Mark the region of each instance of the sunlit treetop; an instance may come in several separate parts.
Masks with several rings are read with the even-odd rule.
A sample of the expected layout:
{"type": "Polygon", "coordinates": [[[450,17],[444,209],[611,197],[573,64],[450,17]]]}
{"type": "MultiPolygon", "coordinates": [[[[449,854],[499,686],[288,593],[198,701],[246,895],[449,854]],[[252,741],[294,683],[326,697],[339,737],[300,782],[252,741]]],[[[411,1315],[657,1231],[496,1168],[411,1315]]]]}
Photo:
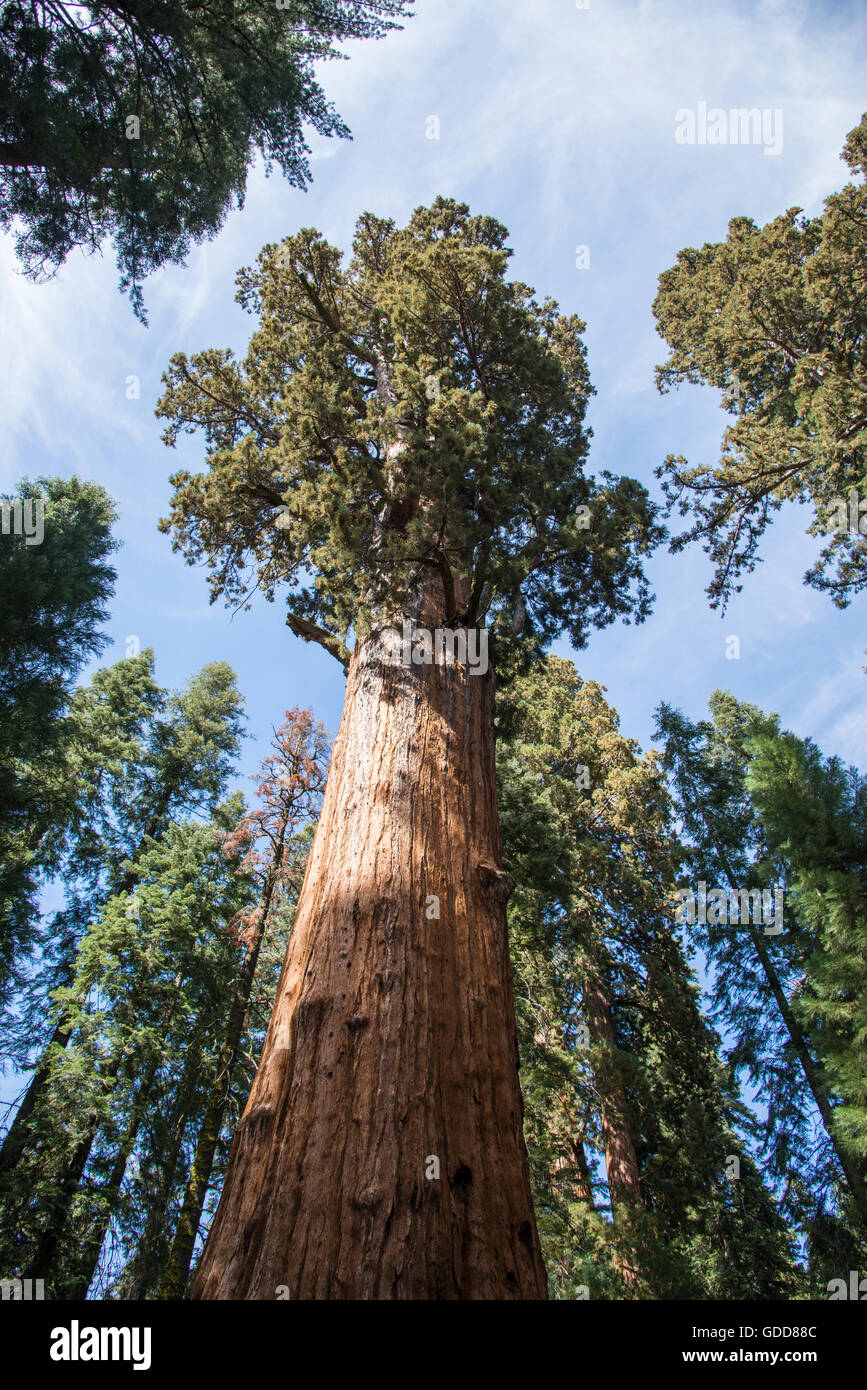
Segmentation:
{"type": "Polygon", "coordinates": [[[724,389],[724,406],[738,418],[723,436],[723,451],[718,463],[689,466],[684,458],[670,456],[660,470],[670,504],[693,519],[689,530],[671,543],[675,551],[699,538],[716,568],[708,592],[713,607],[726,604],[758,561],[759,542],[766,528],[786,500],[808,503],[815,513],[809,532],[826,536],[826,546],[804,581],[829,593],[840,608],[867,584],[867,505],[861,517],[851,503],[852,489],[867,504],[867,218],[867,114],[847,138],[842,157],[857,180],[826,199],[824,212],[810,219],[795,207],[760,228],[746,216],[731,220],[726,241],[680,251],[675,265],[661,274],[654,309],[659,330],[672,351],[656,374],[661,391],[685,380],[724,389]]]}
{"type": "Polygon", "coordinates": [[[171,516],[160,524],[191,563],[207,562],[213,596],[244,604],[256,588],[270,598],[285,587],[292,631],[319,642],[345,663],[351,636],[409,612],[422,586],[441,583],[444,621],[516,633],[522,629],[545,641],[566,630],[576,645],[617,616],[644,619],[651,604],[641,560],[663,535],[643,486],[605,473],[598,483],[585,472],[589,438],[584,415],[591,392],[580,320],[508,276],[507,230],[492,218],[471,215],[467,206],[439,197],[430,208],[418,208],[405,228],[367,213],[359,218],[349,263],[317,231],[306,229],[262,250],[255,266],[239,272],[237,299],[258,321],[244,359],[220,348],[172,358],[157,413],[169,422],[163,438],[173,446],[182,432],[204,431],[208,470],[175,473],[171,516]]]}

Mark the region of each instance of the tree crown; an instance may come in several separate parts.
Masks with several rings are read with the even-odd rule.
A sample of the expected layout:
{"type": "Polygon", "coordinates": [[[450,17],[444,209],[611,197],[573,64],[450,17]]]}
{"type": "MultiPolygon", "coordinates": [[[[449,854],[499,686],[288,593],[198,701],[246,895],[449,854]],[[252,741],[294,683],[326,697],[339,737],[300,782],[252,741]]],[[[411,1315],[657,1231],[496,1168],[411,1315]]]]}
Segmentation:
{"type": "Polygon", "coordinates": [[[288,585],[289,626],[346,660],[349,636],[408,611],[420,585],[440,583],[446,620],[472,625],[487,616],[508,633],[524,623],[544,640],[566,629],[575,645],[584,645],[589,628],[619,616],[645,618],[651,602],[640,561],[662,536],[643,486],[605,473],[599,484],[584,472],[590,434],[584,422],[590,387],[580,320],[506,275],[509,257],[504,226],[442,197],[417,210],[404,229],[368,213],[359,218],[350,261],[310,228],[262,250],[255,267],[239,272],[237,299],[259,321],[243,362],[221,348],[173,356],[156,413],[169,421],[163,438],[172,446],[182,432],[205,432],[208,472],[176,472],[171,516],[160,523],[190,562],[207,561],[213,596],[244,603],[253,584],[272,599],[279,585],[288,585]]]}

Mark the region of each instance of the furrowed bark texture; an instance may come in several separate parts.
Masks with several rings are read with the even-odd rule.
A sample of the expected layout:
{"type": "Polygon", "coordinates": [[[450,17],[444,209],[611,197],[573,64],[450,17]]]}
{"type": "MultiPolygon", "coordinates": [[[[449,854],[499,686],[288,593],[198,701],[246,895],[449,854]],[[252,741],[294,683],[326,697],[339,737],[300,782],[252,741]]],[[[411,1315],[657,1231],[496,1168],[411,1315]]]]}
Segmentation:
{"type": "Polygon", "coordinates": [[[222,1199],[189,1296],[207,1299],[274,1299],[278,1285],[287,1285],[292,1299],[545,1299],[546,1284],[533,1211],[525,1146],[505,908],[511,882],[501,869],[494,763],[492,678],[456,664],[402,665],[398,634],[373,633],[359,643],[350,665],[345,704],[320,819],[260,1066],[236,1136],[222,1199]]]}

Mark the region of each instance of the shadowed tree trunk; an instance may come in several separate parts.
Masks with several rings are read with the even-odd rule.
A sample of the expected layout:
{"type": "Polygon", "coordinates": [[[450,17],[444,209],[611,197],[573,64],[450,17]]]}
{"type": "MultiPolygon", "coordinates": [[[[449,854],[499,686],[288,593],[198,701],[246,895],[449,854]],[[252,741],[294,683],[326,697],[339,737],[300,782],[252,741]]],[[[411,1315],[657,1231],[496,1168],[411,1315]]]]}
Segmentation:
{"type": "MultiPolygon", "coordinates": [[[[350,664],[345,705],[320,818],[257,1077],[236,1135],[221,1202],[190,1293],[201,1299],[273,1299],[282,1284],[294,1299],[545,1299],[546,1284],[533,1211],[525,1146],[505,908],[512,881],[502,872],[494,768],[492,675],[471,674],[466,664],[403,665],[398,633],[376,632],[360,640],[350,664]]],[[[440,610],[428,592],[420,623],[435,629],[440,610]]]]}
{"type": "Polygon", "coordinates": [[[215,1077],[199,1132],[181,1212],[161,1284],[160,1295],[163,1299],[182,1299],[184,1295],[205,1201],[211,1182],[215,1154],[229,1099],[232,1079],[241,1046],[259,956],[274,892],[279,880],[285,849],[283,838],[289,818],[288,810],[280,821],[276,838],[277,852],[269,871],[258,908],[255,930],[248,944],[237,982],[215,1077]]]}
{"type": "Polygon", "coordinates": [[[575,1186],[575,1192],[578,1200],[586,1202],[591,1210],[595,1210],[592,1182],[592,1178],[586,1156],[583,1140],[579,1138],[572,1142],[573,1160],[578,1176],[575,1186]]]}
{"type": "Polygon", "coordinates": [[[624,1250],[617,1255],[617,1263],[625,1283],[631,1288],[640,1285],[640,1274],[634,1252],[628,1251],[630,1216],[642,1206],[640,1169],[631,1128],[628,1100],[611,1053],[616,1047],[615,1029],[608,992],[599,976],[590,973],[585,984],[584,1001],[589,1032],[594,1044],[603,1044],[603,1050],[594,1062],[595,1079],[600,1101],[600,1126],[605,1154],[607,1176],[613,1219],[624,1235],[624,1250]]]}

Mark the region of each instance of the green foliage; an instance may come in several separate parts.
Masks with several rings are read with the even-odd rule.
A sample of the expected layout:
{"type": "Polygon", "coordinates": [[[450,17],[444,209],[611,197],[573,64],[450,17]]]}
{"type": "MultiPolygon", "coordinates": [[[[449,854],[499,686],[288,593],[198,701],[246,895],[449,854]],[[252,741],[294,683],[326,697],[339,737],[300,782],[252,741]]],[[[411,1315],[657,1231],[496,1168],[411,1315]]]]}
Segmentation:
{"type": "Polygon", "coordinates": [[[239,272],[237,299],[260,320],[242,363],[220,348],[172,358],[157,413],[170,422],[163,437],[172,446],[183,432],[204,431],[209,471],[175,473],[171,517],[161,523],[190,563],[208,561],[212,596],[243,603],[254,586],[272,600],[279,586],[288,587],[289,627],[347,662],[350,636],[410,612],[420,587],[432,581],[441,586],[446,621],[471,625],[485,621],[508,641],[524,626],[542,643],[564,630],[581,647],[591,627],[623,616],[644,619],[651,603],[640,563],[662,536],[646,493],[638,483],[605,475],[599,484],[584,474],[589,436],[583,422],[590,391],[580,321],[507,276],[506,229],[489,217],[471,216],[466,206],[439,197],[430,208],[418,208],[404,229],[366,213],[359,219],[349,265],[316,231],[306,230],[262,250],[255,268],[239,272]]]}
{"type": "MultiPolygon", "coordinates": [[[[226,663],[210,663],[181,692],[165,692],[154,681],[152,649],[97,671],[88,685],[73,692],[56,740],[62,744],[62,783],[45,832],[42,854],[51,876],[65,890],[65,904],[37,933],[41,959],[7,1028],[11,1055],[24,1066],[46,1019],[58,1016],[50,995],[56,987],[66,986],[78,941],[100,905],[128,879],[130,868],[148,838],[159,836],[173,819],[191,815],[211,816],[222,795],[240,746],[243,718],[234,673],[226,663]]],[[[31,923],[39,921],[34,907],[31,923]]]]}
{"type": "Polygon", "coordinates": [[[171,824],[162,840],[149,842],[134,867],[135,890],[112,895],[82,940],[71,985],[55,994],[73,1033],[73,1042],[52,1056],[50,1078],[26,1158],[16,1167],[10,1187],[13,1200],[27,1193],[26,1207],[20,1211],[14,1257],[17,1267],[27,1269],[41,1240],[60,1232],[60,1248],[51,1261],[50,1281],[54,1297],[75,1292],[81,1253],[86,1252],[94,1227],[101,1236],[107,1213],[104,1205],[117,1199],[106,1180],[130,1123],[167,1104],[188,1048],[200,1051],[203,1071],[209,1067],[208,1051],[230,995],[235,953],[227,924],[250,899],[251,883],[237,874],[222,850],[222,838],[242,808],[238,797],[221,809],[214,824],[171,824]],[[82,1143],[89,1150],[86,1176],[69,1191],[69,1170],[82,1143]]]}
{"type": "MultiPolygon", "coordinates": [[[[90,1160],[90,1148],[111,1120],[110,1096],[127,1055],[107,1044],[106,1076],[94,1060],[103,1043],[90,1043],[87,1018],[100,1012],[93,992],[113,988],[121,999],[121,983],[112,977],[113,930],[136,931],[122,920],[142,872],[151,872],[166,838],[193,817],[213,821],[234,767],[242,735],[242,703],[231,667],[218,661],[207,666],[179,693],[161,690],[153,679],[153,653],[149,650],[101,671],[72,695],[63,723],[64,818],[50,827],[47,842],[55,887],[65,889],[65,905],[41,928],[41,959],[30,963],[30,980],[8,1024],[9,1053],[21,1067],[33,1066],[34,1038],[42,1051],[19,1113],[3,1142],[4,1199],[9,1201],[29,1258],[50,1260],[44,1249],[58,1243],[75,1205],[80,1180],[90,1160]],[[72,1121],[66,1112],[65,1077],[84,1087],[72,1121]],[[53,1141],[44,1138],[53,1114],[61,1119],[53,1141]],[[29,1191],[28,1215],[21,1216],[18,1205],[29,1191]],[[44,1170],[48,1187],[40,1188],[33,1174],[44,1170]]],[[[188,896],[195,892],[194,851],[177,842],[175,867],[187,875],[188,896]]],[[[203,878],[200,909],[205,912],[210,898],[203,878]]],[[[189,897],[175,896],[173,912],[181,912],[189,897]]],[[[130,947],[128,962],[135,981],[134,953],[130,947]]],[[[201,844],[212,845],[213,829],[201,844]]],[[[139,1018],[132,999],[132,1020],[139,1018]]]]}
{"type": "Polygon", "coordinates": [[[0,1261],[21,1273],[45,1278],[55,1298],[112,1293],[121,1297],[157,1297],[179,1219],[189,1205],[193,1166],[204,1167],[204,1185],[190,1212],[190,1253],[205,1204],[208,1221],[222,1181],[235,1125],[245,1102],[268,1022],[326,775],[328,739],[308,711],[290,711],[257,780],[257,804],[248,812],[239,793],[220,803],[238,749],[240,702],[229,667],[215,662],[175,695],[154,685],[151,652],[102,670],[75,698],[74,722],[94,761],[82,763],[82,815],[67,848],[68,881],[74,890],[60,916],[65,927],[63,969],[55,968],[48,1027],[58,1015],[61,1023],[39,1064],[43,1072],[21,1153],[3,1175],[0,1261]],[[106,775],[87,781],[97,767],[106,775]]]}
{"type": "Polygon", "coordinates": [[[762,1163],[781,1195],[781,1209],[817,1252],[840,1244],[830,1233],[835,1225],[864,1226],[852,1203],[862,1202],[865,1167],[864,1092],[865,1065],[863,1007],[858,998],[863,977],[864,847],[864,780],[834,759],[825,761],[813,743],[780,731],[778,718],[718,690],[710,699],[711,720],[694,723],[664,704],[658,712],[657,735],[665,740],[664,759],[678,813],[690,842],[689,885],[695,890],[698,881],[728,889],[785,885],[783,934],[697,923],[688,931],[711,965],[710,990],[714,1018],[725,1028],[731,1065],[745,1076],[755,1103],[762,1109],[762,1163]]]}
{"type": "Polygon", "coordinates": [[[816,516],[808,531],[831,537],[804,581],[829,593],[840,608],[867,585],[867,547],[863,531],[839,520],[841,500],[848,511],[850,489],[864,489],[867,392],[865,257],[867,250],[867,114],[848,138],[842,155],[852,173],[863,177],[825,200],[825,211],[811,220],[794,207],[760,229],[746,216],[731,220],[726,241],[680,251],[676,265],[661,275],[653,312],[672,353],[656,375],[661,391],[681,381],[704,383],[726,390],[724,404],[738,418],[725,434],[719,464],[688,466],[684,458],[670,456],[660,470],[669,504],[695,519],[689,531],[672,541],[674,551],[699,538],[716,567],[708,593],[715,608],[741,589],[740,576],[756,567],[760,538],[785,501],[809,502],[816,516]]]}
{"type": "Polygon", "coordinates": [[[51,836],[71,815],[66,713],[75,678],[88,659],[102,651],[108,640],[99,632],[116,579],[108,559],[116,547],[110,529],[116,515],[113,505],[102,487],[76,479],[42,478],[20,483],[14,498],[32,503],[29,538],[24,532],[27,513],[21,513],[22,534],[16,534],[13,498],[0,540],[0,739],[0,1004],[5,1004],[11,990],[20,985],[22,963],[38,941],[37,897],[41,874],[51,863],[51,836]],[[45,511],[39,526],[40,505],[45,511]]]}
{"type": "Polygon", "coordinates": [[[832,1114],[839,1143],[858,1154],[867,1172],[867,779],[835,758],[825,759],[812,741],[777,732],[750,740],[746,785],[770,853],[787,865],[787,890],[807,942],[799,963],[803,973],[793,985],[793,1004],[798,1017],[813,1040],[830,1088],[838,1099],[832,1114]]]}
{"type": "Polygon", "coordinates": [[[0,27],[0,225],[20,224],[16,245],[26,273],[35,278],[60,266],[75,246],[95,251],[108,235],[114,239],[123,290],[128,290],[138,317],[144,318],[140,285],[144,276],[164,263],[181,261],[191,244],[217,233],[231,204],[242,204],[249,164],[258,150],[269,168],[275,161],[293,186],[305,188],[310,176],[304,125],[327,137],[350,134],[322,92],[314,64],[340,55],[334,44],[353,38],[382,36],[407,10],[407,0],[216,0],[188,5],[152,0],[148,4],[97,0],[86,7],[63,2],[37,8],[14,0],[4,5],[0,27]]]}
{"type": "Polygon", "coordinates": [[[593,1298],[636,1296],[636,1288],[623,1280],[624,1265],[638,1270],[640,1296],[671,1298],[787,1297],[796,1292],[798,1279],[784,1226],[749,1154],[751,1122],[717,1053],[718,1041],[702,1018],[697,987],[674,929],[673,888],[682,853],[671,827],[671,810],[660,763],[623,736],[598,684],[581,681],[569,663],[551,657],[509,690],[511,741],[500,747],[498,767],[505,860],[517,883],[510,914],[528,1140],[540,1227],[555,1293],[568,1298],[584,1283],[593,1298]],[[607,1185],[598,1175],[604,1143],[601,1115],[613,1093],[626,1096],[625,1126],[639,1164],[640,1201],[627,1217],[615,1207],[612,1223],[607,1185]],[[590,984],[604,988],[614,1020],[614,1044],[589,1035],[585,994],[590,984]],[[740,1162],[740,1178],[729,1182],[725,1169],[732,1156],[740,1162]]]}

